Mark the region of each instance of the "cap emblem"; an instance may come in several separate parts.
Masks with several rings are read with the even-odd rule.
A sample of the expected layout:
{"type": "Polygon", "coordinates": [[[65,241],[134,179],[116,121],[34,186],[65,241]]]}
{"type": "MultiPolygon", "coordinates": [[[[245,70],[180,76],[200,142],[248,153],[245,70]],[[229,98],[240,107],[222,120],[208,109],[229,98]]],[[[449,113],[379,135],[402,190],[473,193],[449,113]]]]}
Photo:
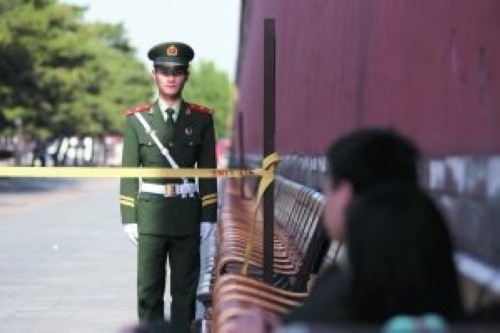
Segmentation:
{"type": "Polygon", "coordinates": [[[178,54],[178,49],[175,45],[171,45],[167,47],[166,52],[167,56],[177,56],[178,54]]]}

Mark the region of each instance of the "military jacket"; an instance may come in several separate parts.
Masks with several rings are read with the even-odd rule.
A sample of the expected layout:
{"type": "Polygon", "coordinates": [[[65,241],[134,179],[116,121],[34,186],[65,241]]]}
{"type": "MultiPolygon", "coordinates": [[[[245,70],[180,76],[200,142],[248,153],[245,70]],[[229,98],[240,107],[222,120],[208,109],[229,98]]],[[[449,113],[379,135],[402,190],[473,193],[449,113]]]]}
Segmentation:
{"type": "MultiPolygon", "coordinates": [[[[124,143],[122,159],[122,167],[157,167],[171,168],[168,161],[134,114],[140,112],[156,134],[180,168],[216,168],[214,124],[211,109],[182,101],[180,107],[171,141],[167,140],[167,127],[157,101],[152,105],[145,105],[126,111],[127,119],[124,134],[124,143]]],[[[138,228],[140,233],[181,236],[199,232],[199,225],[201,221],[215,223],[217,207],[217,187],[216,179],[199,179],[199,196],[183,198],[179,196],[171,197],[145,192],[140,192],[140,183],[169,184],[176,183],[181,184],[183,179],[175,178],[122,178],[120,182],[120,203],[122,223],[138,223],[138,228]]]]}

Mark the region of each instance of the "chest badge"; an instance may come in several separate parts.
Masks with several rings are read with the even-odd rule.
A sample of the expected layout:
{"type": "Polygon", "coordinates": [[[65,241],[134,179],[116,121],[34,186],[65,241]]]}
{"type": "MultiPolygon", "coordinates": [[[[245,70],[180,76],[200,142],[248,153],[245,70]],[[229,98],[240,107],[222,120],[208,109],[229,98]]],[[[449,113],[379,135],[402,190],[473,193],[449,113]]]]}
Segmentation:
{"type": "Polygon", "coordinates": [[[185,134],[189,136],[192,135],[193,131],[194,130],[190,127],[186,127],[185,130],[185,134]]]}

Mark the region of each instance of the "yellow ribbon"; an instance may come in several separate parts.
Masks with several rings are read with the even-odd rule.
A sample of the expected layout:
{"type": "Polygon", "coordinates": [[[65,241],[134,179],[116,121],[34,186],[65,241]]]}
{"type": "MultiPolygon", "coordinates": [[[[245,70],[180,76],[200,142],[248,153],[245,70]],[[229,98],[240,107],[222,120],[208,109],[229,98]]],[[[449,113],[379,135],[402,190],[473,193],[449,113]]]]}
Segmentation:
{"type": "Polygon", "coordinates": [[[274,176],[276,167],[281,160],[277,152],[269,155],[263,160],[262,165],[262,169],[259,169],[260,174],[261,178],[258,189],[254,208],[254,212],[252,224],[250,230],[249,238],[245,249],[244,262],[241,270],[241,274],[246,276],[247,274],[250,256],[253,246],[254,241],[258,210],[264,193],[267,188],[274,180],[274,176]]]}
{"type": "Polygon", "coordinates": [[[261,168],[253,169],[193,169],[181,168],[177,169],[167,168],[147,168],[101,167],[0,167],[0,177],[21,177],[66,178],[177,178],[193,177],[202,178],[240,178],[252,175],[256,175],[261,177],[257,193],[254,209],[253,221],[250,230],[249,238],[245,250],[244,264],[242,268],[242,274],[246,276],[248,268],[250,255],[252,250],[255,234],[257,215],[261,200],[266,189],[274,181],[276,165],[280,162],[280,157],[277,153],[273,153],[264,158],[261,168]]]}
{"type": "Polygon", "coordinates": [[[239,178],[253,175],[262,176],[261,182],[267,183],[264,189],[271,183],[274,178],[274,169],[273,165],[279,162],[280,158],[276,152],[266,157],[263,161],[262,168],[252,169],[237,169],[181,168],[177,169],[167,168],[147,168],[139,167],[135,168],[117,167],[0,167],[0,177],[26,177],[49,178],[148,178],[182,178],[186,177],[209,178],[239,178]]]}
{"type": "Polygon", "coordinates": [[[140,167],[136,168],[114,167],[0,167],[0,177],[14,177],[71,178],[172,178],[194,177],[203,178],[238,178],[253,175],[261,175],[262,173],[260,169],[253,170],[249,169],[199,169],[181,168],[177,169],[165,168],[144,168],[140,167]]]}

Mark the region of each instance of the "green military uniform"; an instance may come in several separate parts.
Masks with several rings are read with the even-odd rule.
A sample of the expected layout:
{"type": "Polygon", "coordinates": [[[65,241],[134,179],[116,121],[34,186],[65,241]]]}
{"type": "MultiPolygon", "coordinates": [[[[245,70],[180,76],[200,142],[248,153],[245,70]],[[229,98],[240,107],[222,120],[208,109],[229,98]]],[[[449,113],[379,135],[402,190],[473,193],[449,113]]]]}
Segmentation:
{"type": "MultiPolygon", "coordinates": [[[[176,332],[187,331],[189,326],[195,315],[195,297],[199,276],[200,221],[216,223],[217,192],[215,179],[199,179],[199,192],[184,197],[175,191],[175,184],[183,184],[183,179],[167,178],[146,178],[142,179],[122,178],[120,189],[120,200],[122,223],[137,223],[139,232],[138,251],[138,306],[139,318],[146,321],[163,320],[164,314],[165,265],[168,255],[171,271],[171,322],[176,332]],[[152,193],[148,188],[163,189],[162,193],[152,193]]],[[[146,105],[127,111],[127,120],[124,135],[124,144],[122,164],[125,167],[172,167],[138,119],[135,113],[140,113],[180,168],[216,168],[214,126],[211,109],[181,100],[173,132],[169,134],[158,100],[152,105],[146,105]]],[[[194,187],[194,179],[187,179],[194,187]]]]}

